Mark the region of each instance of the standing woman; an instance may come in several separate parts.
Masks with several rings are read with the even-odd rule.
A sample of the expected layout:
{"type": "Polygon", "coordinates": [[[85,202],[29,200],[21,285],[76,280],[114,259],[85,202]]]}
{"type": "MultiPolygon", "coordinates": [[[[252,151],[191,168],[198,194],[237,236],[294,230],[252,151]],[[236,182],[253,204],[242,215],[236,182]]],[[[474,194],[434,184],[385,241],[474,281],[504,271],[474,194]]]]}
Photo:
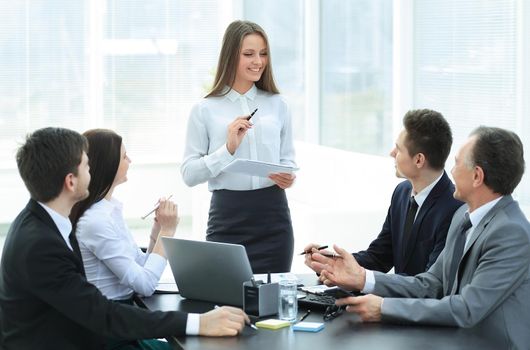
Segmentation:
{"type": "Polygon", "coordinates": [[[273,76],[267,35],[259,25],[248,21],[234,21],[227,28],[224,36],[213,88],[204,99],[194,106],[189,117],[185,153],[181,171],[185,184],[192,186],[208,181],[209,190],[213,192],[210,207],[206,240],[239,244],[245,246],[254,273],[290,271],[292,261],[294,241],[289,208],[284,189],[288,188],[293,184],[295,175],[286,173],[272,174],[267,178],[231,173],[222,173],[221,169],[236,158],[256,160],[295,166],[291,116],[287,104],[276,87],[273,76]],[[248,120],[249,115],[257,108],[257,112],[248,120]]]}
{"type": "MultiPolygon", "coordinates": [[[[88,152],[91,180],[89,186],[89,196],[75,205],[71,211],[70,218],[78,240],[87,280],[94,285],[109,299],[128,304],[134,304],[132,299],[134,292],[148,297],[153,294],[166,264],[166,259],[160,236],[174,236],[178,222],[177,208],[173,202],[164,199],[160,200],[151,232],[149,248],[146,253],[142,252],[135,242],[123,218],[122,203],[113,197],[113,190],[119,185],[127,181],[127,173],[130,162],[120,136],[113,131],[105,129],[92,129],[83,134],[88,140],[88,152]]],[[[105,349],[168,349],[168,344],[155,340],[143,340],[133,341],[117,339],[106,339],[105,349]]]]}

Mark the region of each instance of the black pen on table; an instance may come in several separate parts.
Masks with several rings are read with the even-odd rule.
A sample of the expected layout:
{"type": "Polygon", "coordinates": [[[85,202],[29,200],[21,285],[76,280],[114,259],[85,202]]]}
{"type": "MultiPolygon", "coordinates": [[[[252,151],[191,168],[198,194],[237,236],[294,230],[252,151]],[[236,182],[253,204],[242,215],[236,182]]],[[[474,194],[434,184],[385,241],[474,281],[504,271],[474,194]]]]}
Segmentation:
{"type": "MultiPolygon", "coordinates": [[[[325,246],[321,246],[316,249],[319,250],[320,250],[328,248],[328,247],[326,244],[325,246]]],[[[311,251],[305,251],[301,253],[298,255],[303,255],[311,253],[311,251]]]]}
{"type": "Polygon", "coordinates": [[[303,321],[308,317],[311,312],[311,310],[307,310],[307,312],[302,316],[298,322],[302,322],[303,321]]]}
{"type": "MultiPolygon", "coordinates": [[[[252,324],[250,321],[247,325],[252,328],[256,330],[258,330],[258,327],[253,324],[252,324]]],[[[215,310],[216,309],[220,307],[217,305],[214,306],[215,310]]]]}
{"type": "Polygon", "coordinates": [[[257,108],[245,119],[250,120],[251,119],[253,115],[257,112],[258,108],[257,108]]]}

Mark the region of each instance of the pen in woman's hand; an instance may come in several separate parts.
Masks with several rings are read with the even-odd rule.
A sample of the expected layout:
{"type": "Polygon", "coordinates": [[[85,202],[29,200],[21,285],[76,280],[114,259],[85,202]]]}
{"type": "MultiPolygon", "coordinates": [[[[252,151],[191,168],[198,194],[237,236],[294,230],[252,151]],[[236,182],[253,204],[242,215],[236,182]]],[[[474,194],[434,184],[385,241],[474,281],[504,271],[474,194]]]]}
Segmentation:
{"type": "MultiPolygon", "coordinates": [[[[321,246],[315,249],[320,250],[328,248],[328,247],[326,244],[325,246],[321,246]]],[[[299,254],[300,255],[310,254],[311,252],[311,250],[307,251],[305,251],[299,254]]]]}
{"type": "MultiPolygon", "coordinates": [[[[145,219],[154,212],[158,209],[159,205],[158,202],[157,204],[154,209],[153,209],[149,212],[140,218],[143,220],[145,219]]],[[[172,196],[172,194],[168,196],[166,200],[169,200],[172,196]]]]}
{"type": "Polygon", "coordinates": [[[257,112],[258,108],[257,108],[245,119],[250,120],[251,119],[253,115],[257,112]]]}

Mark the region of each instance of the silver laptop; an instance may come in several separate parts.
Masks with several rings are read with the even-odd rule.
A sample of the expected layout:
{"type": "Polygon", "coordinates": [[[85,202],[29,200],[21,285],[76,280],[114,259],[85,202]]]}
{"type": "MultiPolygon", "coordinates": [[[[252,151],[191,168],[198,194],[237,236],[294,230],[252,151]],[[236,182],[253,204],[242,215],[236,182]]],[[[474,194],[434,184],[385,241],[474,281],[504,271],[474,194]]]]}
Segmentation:
{"type": "Polygon", "coordinates": [[[180,293],[185,298],[238,306],[242,306],[243,302],[242,284],[253,276],[250,264],[244,246],[240,245],[214,242],[186,240],[166,237],[162,237],[163,246],[180,293]]]}

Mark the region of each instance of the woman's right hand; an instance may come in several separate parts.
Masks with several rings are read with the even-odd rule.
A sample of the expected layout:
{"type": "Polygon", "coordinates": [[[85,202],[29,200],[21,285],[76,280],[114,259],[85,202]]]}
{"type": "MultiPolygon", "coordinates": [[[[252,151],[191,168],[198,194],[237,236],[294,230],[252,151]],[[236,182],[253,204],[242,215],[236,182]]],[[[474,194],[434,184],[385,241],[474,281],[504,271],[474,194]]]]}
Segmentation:
{"type": "Polygon", "coordinates": [[[167,236],[174,236],[179,220],[177,206],[174,202],[164,199],[160,199],[158,208],[156,211],[156,220],[160,226],[160,234],[167,236]]]}
{"type": "Polygon", "coordinates": [[[248,119],[247,121],[248,116],[241,116],[236,118],[233,122],[229,124],[227,134],[227,141],[226,146],[229,153],[233,155],[239,146],[246,133],[248,129],[252,128],[252,124],[248,119]]]}

